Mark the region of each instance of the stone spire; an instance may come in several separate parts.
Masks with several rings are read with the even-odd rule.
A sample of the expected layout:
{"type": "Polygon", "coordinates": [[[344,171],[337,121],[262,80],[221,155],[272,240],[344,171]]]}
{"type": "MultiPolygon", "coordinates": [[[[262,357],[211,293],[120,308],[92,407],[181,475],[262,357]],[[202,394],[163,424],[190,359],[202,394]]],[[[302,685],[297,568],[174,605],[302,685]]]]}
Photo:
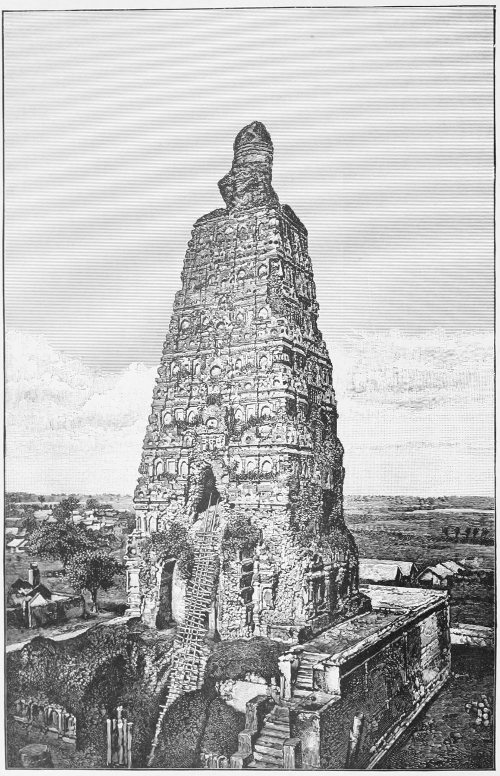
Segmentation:
{"type": "Polygon", "coordinates": [[[272,187],[273,144],[266,128],[261,122],[255,121],[242,129],[237,135],[233,145],[234,152],[233,163],[230,171],[224,178],[219,181],[219,188],[228,210],[248,208],[279,201],[272,187]]]}
{"type": "Polygon", "coordinates": [[[135,497],[137,527],[131,537],[127,558],[129,609],[157,628],[171,619],[179,623],[190,608],[190,582],[181,582],[182,563],[175,561],[175,553],[150,555],[167,537],[187,531],[193,545],[215,506],[221,534],[220,573],[207,613],[211,629],[224,638],[259,635],[282,639],[301,638],[357,611],[364,604],[359,595],[357,548],[342,516],[343,450],[337,435],[337,412],[330,357],[318,326],[318,304],[305,227],[288,205],[281,205],[272,187],[273,144],[264,124],[254,121],[236,135],[231,171],[218,183],[226,206],[200,217],[195,223],[184,261],[181,290],[177,293],[159,367],[135,497]]]}

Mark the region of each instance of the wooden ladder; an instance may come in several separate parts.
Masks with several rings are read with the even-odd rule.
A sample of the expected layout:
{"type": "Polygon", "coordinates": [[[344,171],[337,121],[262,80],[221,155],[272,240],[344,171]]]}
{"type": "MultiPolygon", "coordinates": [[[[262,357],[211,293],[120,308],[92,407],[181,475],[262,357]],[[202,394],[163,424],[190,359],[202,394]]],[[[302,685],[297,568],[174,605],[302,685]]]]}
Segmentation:
{"type": "Polygon", "coordinates": [[[148,767],[152,766],[162,727],[164,717],[169,706],[184,693],[198,689],[203,680],[203,675],[208,656],[208,651],[205,645],[206,628],[204,619],[213,597],[213,587],[217,563],[220,540],[217,530],[218,504],[208,508],[204,528],[197,536],[195,542],[195,564],[192,582],[187,592],[184,622],[179,628],[174,644],[169,686],[165,704],[161,706],[151,750],[148,760],[148,767]]]}

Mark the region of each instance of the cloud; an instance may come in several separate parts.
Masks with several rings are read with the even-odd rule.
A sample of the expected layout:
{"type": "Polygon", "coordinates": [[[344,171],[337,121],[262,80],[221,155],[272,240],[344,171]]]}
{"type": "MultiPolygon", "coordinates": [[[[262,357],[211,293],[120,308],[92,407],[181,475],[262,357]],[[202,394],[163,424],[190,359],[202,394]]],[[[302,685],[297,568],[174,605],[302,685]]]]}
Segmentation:
{"type": "MultiPolygon", "coordinates": [[[[415,334],[394,329],[386,332],[357,332],[328,342],[334,366],[334,379],[339,409],[339,435],[345,448],[346,493],[489,494],[493,491],[493,391],[492,334],[484,330],[449,331],[434,329],[415,334]]],[[[95,370],[51,347],[43,337],[12,330],[6,336],[7,489],[40,492],[133,492],[157,368],[134,362],[117,374],[95,370]]]]}
{"type": "Polygon", "coordinates": [[[353,493],[409,494],[491,494],[493,490],[494,409],[493,398],[493,333],[487,330],[471,330],[455,331],[435,329],[414,333],[391,329],[385,332],[358,332],[340,337],[329,343],[334,366],[334,380],[339,408],[339,435],[345,447],[346,491],[353,493]]]}
{"type": "Polygon", "coordinates": [[[135,363],[118,373],[107,373],[91,369],[77,359],[71,358],[51,347],[44,338],[18,331],[10,331],[6,337],[6,362],[7,488],[48,492],[66,491],[93,492],[105,491],[131,493],[135,484],[156,369],[135,363]]]}

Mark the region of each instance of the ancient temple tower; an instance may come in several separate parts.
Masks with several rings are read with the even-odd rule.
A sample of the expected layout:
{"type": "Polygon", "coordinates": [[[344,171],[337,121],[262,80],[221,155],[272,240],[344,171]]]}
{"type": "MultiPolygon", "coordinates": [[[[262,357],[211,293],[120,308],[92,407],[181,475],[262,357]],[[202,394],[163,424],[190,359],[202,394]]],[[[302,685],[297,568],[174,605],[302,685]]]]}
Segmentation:
{"type": "Polygon", "coordinates": [[[209,519],[216,522],[210,569],[205,574],[214,578],[205,591],[206,624],[223,638],[258,635],[280,638],[304,638],[353,613],[362,605],[357,589],[357,553],[355,543],[344,522],[342,501],[343,449],[337,435],[337,413],[330,358],[318,326],[318,307],[305,227],[290,207],[281,204],[272,186],[273,143],[264,125],[255,121],[237,134],[231,170],[218,184],[226,206],[201,217],[194,226],[184,262],[181,290],[177,293],[156,382],[135,495],[137,526],[130,538],[127,558],[129,613],[141,615],[148,624],[162,627],[170,621],[184,621],[187,599],[200,591],[190,589],[189,575],[179,570],[179,541],[166,550],[161,537],[182,535],[185,549],[192,545],[191,567],[201,564],[198,548],[209,519]]]}

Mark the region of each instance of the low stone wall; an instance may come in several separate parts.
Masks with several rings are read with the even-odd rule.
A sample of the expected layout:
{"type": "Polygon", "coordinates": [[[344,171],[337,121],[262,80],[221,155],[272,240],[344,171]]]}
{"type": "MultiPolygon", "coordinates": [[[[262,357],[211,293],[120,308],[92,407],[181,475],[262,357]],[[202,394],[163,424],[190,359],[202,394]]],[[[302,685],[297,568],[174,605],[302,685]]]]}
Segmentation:
{"type": "Polygon", "coordinates": [[[220,697],[227,704],[238,711],[245,713],[247,706],[247,702],[259,695],[266,694],[268,685],[265,679],[261,677],[247,675],[244,680],[228,680],[218,683],[217,690],[220,697]]]}
{"type": "Polygon", "coordinates": [[[29,698],[29,700],[19,699],[15,704],[15,712],[12,717],[18,722],[24,725],[29,725],[43,736],[58,738],[76,747],[76,717],[58,704],[45,704],[36,699],[29,698]]]}
{"type": "Polygon", "coordinates": [[[448,677],[450,669],[450,652],[447,603],[444,599],[441,606],[422,615],[405,625],[395,622],[393,634],[380,639],[376,639],[356,655],[351,655],[345,663],[339,662],[339,694],[329,698],[320,692],[309,696],[290,708],[290,736],[302,740],[302,769],[319,769],[372,768],[387,752],[401,734],[439,690],[448,677]]]}
{"type": "Polygon", "coordinates": [[[474,647],[494,648],[494,629],[492,628],[468,624],[469,623],[460,623],[450,629],[451,642],[453,645],[476,646],[474,647]]]}

